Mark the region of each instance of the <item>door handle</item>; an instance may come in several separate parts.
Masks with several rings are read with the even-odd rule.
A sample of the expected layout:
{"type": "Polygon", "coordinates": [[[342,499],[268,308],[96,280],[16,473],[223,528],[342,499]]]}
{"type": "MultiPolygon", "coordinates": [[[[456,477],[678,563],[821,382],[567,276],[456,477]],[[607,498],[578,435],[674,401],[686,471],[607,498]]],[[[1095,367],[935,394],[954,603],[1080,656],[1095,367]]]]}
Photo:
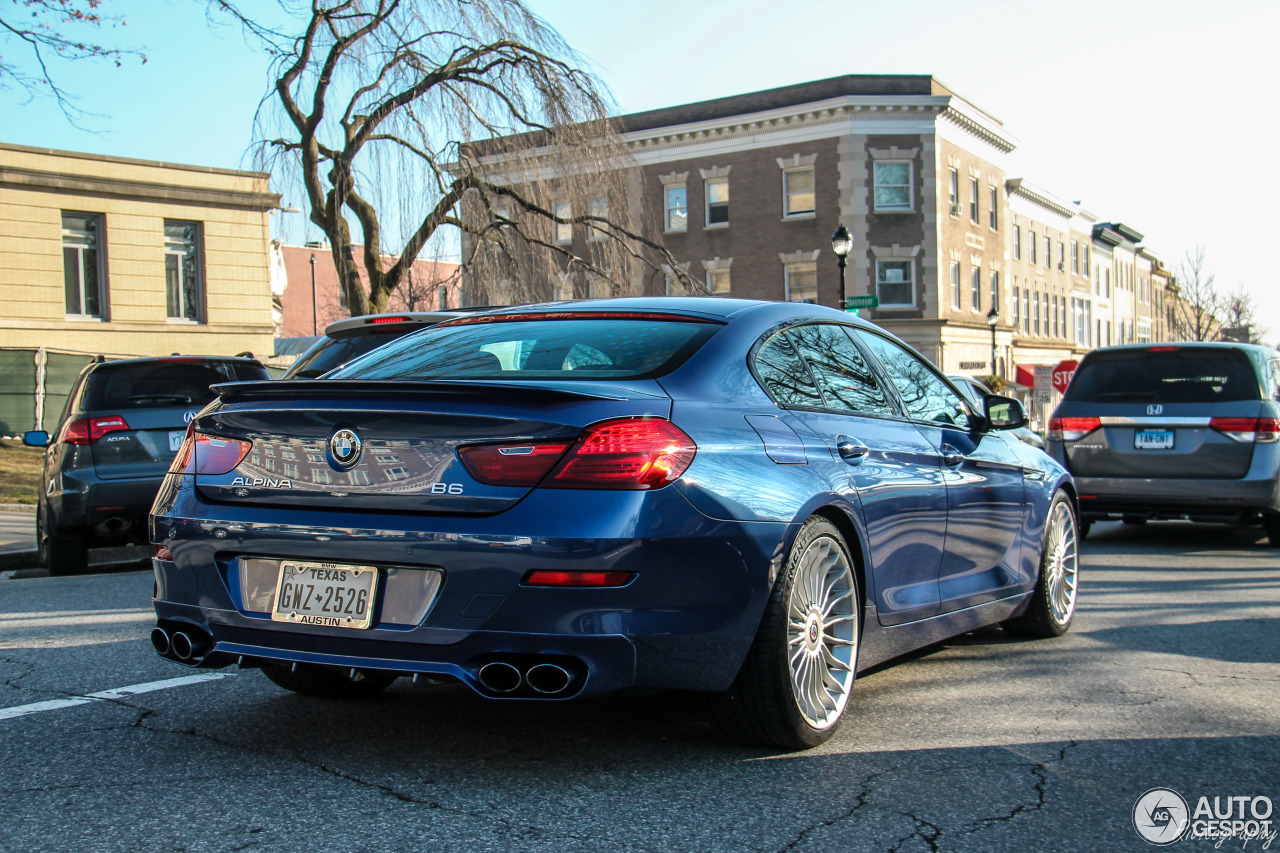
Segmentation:
{"type": "Polygon", "coordinates": [[[942,461],[949,467],[955,467],[961,464],[965,461],[966,457],[956,449],[947,444],[942,447],[942,461]]]}
{"type": "Polygon", "coordinates": [[[845,460],[854,463],[858,462],[869,453],[869,447],[849,436],[845,435],[836,436],[838,454],[845,460]]]}

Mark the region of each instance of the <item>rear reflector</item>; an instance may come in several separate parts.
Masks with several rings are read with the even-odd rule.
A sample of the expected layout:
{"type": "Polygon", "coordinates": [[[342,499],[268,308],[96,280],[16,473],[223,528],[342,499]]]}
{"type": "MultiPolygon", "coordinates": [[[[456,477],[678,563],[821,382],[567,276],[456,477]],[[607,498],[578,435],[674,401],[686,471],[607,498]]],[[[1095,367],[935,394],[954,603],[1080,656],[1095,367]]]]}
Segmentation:
{"type": "Polygon", "coordinates": [[[1096,417],[1051,417],[1047,436],[1048,440],[1074,441],[1079,439],[1101,426],[1101,420],[1096,417]]]}
{"type": "Polygon", "coordinates": [[[1213,417],[1210,422],[1211,428],[1235,440],[1242,442],[1273,443],[1280,440],[1280,419],[1265,417],[1255,418],[1243,417],[1213,417]]]}
{"type": "Polygon", "coordinates": [[[113,415],[79,419],[69,422],[64,428],[60,440],[65,443],[83,445],[91,444],[109,433],[130,430],[129,425],[122,416],[113,415]]]}
{"type": "Polygon", "coordinates": [[[574,587],[617,587],[627,585],[635,575],[629,572],[609,571],[602,572],[582,571],[561,571],[535,570],[528,573],[523,582],[527,586],[574,587]]]}
{"type": "Polygon", "coordinates": [[[173,556],[169,548],[166,545],[160,544],[155,546],[155,558],[169,561],[173,560],[173,556]]]}
{"type": "Polygon", "coordinates": [[[487,485],[531,487],[537,484],[562,456],[570,442],[557,442],[523,443],[475,446],[459,448],[460,457],[469,474],[479,482],[487,485]]]}
{"type": "Polygon", "coordinates": [[[657,418],[635,418],[601,422],[586,429],[578,442],[542,485],[553,488],[575,488],[640,490],[661,488],[677,479],[688,469],[696,453],[696,446],[691,438],[668,420],[657,418]]]}
{"type": "Polygon", "coordinates": [[[188,427],[186,436],[169,469],[170,473],[221,475],[233,471],[249,453],[252,447],[252,442],[195,431],[193,425],[188,427]]]}

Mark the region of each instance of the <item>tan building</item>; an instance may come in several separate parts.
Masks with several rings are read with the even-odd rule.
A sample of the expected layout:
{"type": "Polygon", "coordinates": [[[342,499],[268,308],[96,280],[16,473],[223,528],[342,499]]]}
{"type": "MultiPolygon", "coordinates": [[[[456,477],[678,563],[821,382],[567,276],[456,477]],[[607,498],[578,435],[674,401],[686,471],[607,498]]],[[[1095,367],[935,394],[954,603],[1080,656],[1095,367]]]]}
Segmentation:
{"type": "Polygon", "coordinates": [[[268,264],[269,212],[279,205],[279,196],[268,191],[268,174],[156,162],[0,144],[0,305],[0,347],[51,347],[78,352],[123,355],[271,353],[273,332],[268,264]]]}

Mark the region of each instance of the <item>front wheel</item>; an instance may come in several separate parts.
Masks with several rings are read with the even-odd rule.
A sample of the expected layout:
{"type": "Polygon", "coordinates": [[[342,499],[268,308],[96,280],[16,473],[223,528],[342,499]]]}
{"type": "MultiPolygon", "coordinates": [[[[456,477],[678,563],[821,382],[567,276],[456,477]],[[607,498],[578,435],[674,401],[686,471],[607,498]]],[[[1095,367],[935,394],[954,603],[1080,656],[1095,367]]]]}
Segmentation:
{"type": "Polygon", "coordinates": [[[1047,516],[1040,562],[1040,576],[1025,613],[1001,623],[1002,627],[1012,635],[1036,637],[1054,637],[1062,635],[1069,629],[1076,607],[1078,583],[1078,540],[1076,516],[1070,500],[1064,492],[1059,491],[1051,502],[1047,516]]]}
{"type": "Polygon", "coordinates": [[[354,699],[367,698],[382,692],[396,680],[397,676],[383,673],[369,673],[359,670],[350,671],[343,669],[307,664],[263,664],[262,671],[269,680],[281,687],[300,694],[325,698],[354,699]]]}
{"type": "Polygon", "coordinates": [[[801,528],[776,583],[750,651],[730,691],[717,699],[714,714],[717,725],[730,737],[795,749],[810,748],[830,739],[842,718],[856,674],[861,602],[850,556],[840,532],[827,520],[813,516],[801,528]]]}
{"type": "Polygon", "coordinates": [[[87,574],[89,565],[88,559],[89,541],[84,532],[79,530],[48,530],[46,514],[42,506],[37,507],[37,541],[41,563],[47,568],[51,576],[62,576],[87,574]]]}

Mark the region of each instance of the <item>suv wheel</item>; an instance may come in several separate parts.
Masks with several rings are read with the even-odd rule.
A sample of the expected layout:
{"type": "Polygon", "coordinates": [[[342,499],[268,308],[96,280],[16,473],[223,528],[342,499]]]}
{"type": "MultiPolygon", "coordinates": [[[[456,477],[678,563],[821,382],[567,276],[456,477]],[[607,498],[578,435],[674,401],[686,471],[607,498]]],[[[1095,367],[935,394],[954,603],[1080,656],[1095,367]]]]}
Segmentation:
{"type": "Polygon", "coordinates": [[[1280,515],[1265,515],[1263,519],[1263,524],[1268,537],[1269,546],[1273,548],[1280,548],[1280,515]]]}
{"type": "Polygon", "coordinates": [[[39,510],[37,517],[37,535],[41,561],[49,571],[51,576],[63,576],[85,574],[88,570],[88,539],[82,530],[47,531],[43,510],[39,510]]]}

